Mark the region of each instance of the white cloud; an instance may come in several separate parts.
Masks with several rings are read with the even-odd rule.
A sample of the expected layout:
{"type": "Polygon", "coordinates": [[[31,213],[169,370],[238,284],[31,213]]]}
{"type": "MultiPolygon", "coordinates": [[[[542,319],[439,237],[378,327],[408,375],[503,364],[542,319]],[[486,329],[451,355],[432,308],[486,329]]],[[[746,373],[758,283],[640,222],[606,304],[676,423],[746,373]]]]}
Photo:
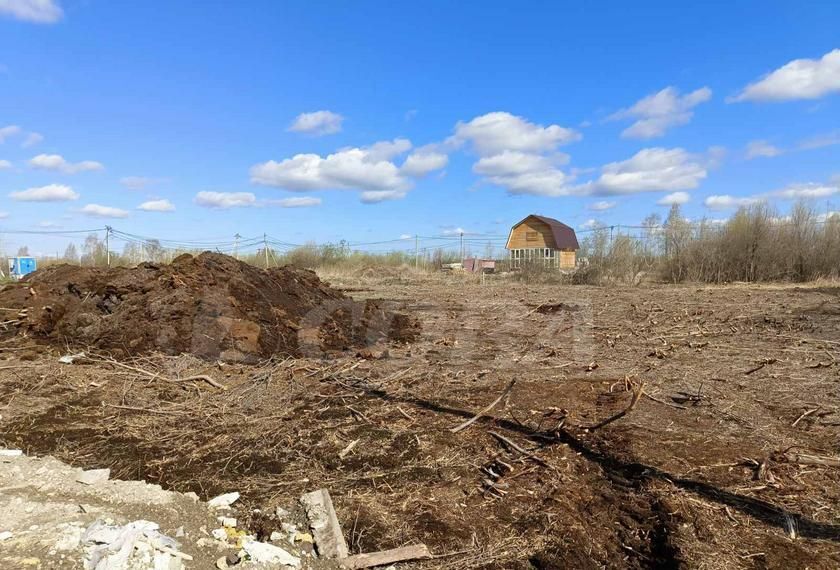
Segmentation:
{"type": "Polygon", "coordinates": [[[600,222],[595,219],[590,219],[579,225],[579,229],[593,229],[603,226],[600,222]]]}
{"type": "Polygon", "coordinates": [[[737,197],[729,195],[714,195],[707,197],[704,201],[704,205],[709,208],[715,210],[722,210],[753,205],[762,201],[760,198],[754,197],[737,197]]]}
{"type": "Polygon", "coordinates": [[[362,199],[367,202],[374,202],[403,196],[412,186],[412,181],[392,160],[411,149],[411,142],[403,138],[379,142],[367,147],[342,149],[325,157],[314,154],[299,154],[279,162],[273,160],[253,166],[250,171],[251,183],[283,188],[294,191],[305,191],[335,189],[360,190],[364,192],[362,199]]]}
{"type": "Polygon", "coordinates": [[[39,133],[35,132],[29,132],[21,145],[22,148],[29,148],[38,144],[44,140],[44,136],[39,133]]]}
{"type": "Polygon", "coordinates": [[[53,202],[77,200],[80,195],[69,186],[57,184],[51,184],[43,187],[35,187],[20,191],[12,192],[8,196],[14,200],[20,201],[43,202],[53,202]]]}
{"type": "Polygon", "coordinates": [[[690,199],[690,195],[686,192],[679,191],[668,194],[657,201],[657,204],[665,206],[680,205],[687,203],[690,199]]]}
{"type": "Polygon", "coordinates": [[[802,150],[811,150],[840,144],[840,130],[816,136],[800,141],[798,148],[802,150]]]}
{"type": "Polygon", "coordinates": [[[99,171],[104,170],[104,166],[100,163],[95,161],[83,161],[76,163],[67,162],[61,155],[53,154],[40,154],[29,160],[29,165],[36,169],[61,172],[67,174],[72,174],[89,171],[99,171]]]}
{"type": "Polygon", "coordinates": [[[119,208],[94,204],[88,204],[79,210],[81,213],[90,217],[105,218],[126,218],[129,216],[129,212],[119,208]]]}
{"type": "Polygon", "coordinates": [[[475,118],[468,122],[457,122],[452,142],[456,144],[470,142],[474,150],[481,156],[489,156],[508,151],[517,151],[525,153],[541,153],[554,150],[560,145],[567,144],[581,139],[582,135],[575,130],[557,125],[544,126],[530,122],[524,118],[505,112],[492,112],[475,118]]]}
{"type": "Polygon", "coordinates": [[[614,195],[653,191],[673,191],[695,189],[707,175],[706,167],[697,160],[699,159],[680,148],[668,149],[655,147],[641,150],[628,160],[610,163],[602,167],[602,174],[597,180],[584,186],[582,190],[587,193],[614,195]]]}
{"type": "Polygon", "coordinates": [[[8,170],[12,169],[13,166],[11,162],[7,160],[0,160],[0,171],[4,170],[8,170]]]}
{"type": "Polygon", "coordinates": [[[137,207],[138,210],[149,212],[168,212],[175,211],[175,206],[167,199],[161,199],[157,200],[153,200],[144,202],[137,207]]]}
{"type": "Polygon", "coordinates": [[[38,227],[40,228],[51,229],[49,228],[55,229],[63,227],[59,224],[53,221],[47,220],[45,220],[38,223],[38,227]]]}
{"type": "Polygon", "coordinates": [[[799,199],[817,199],[826,198],[834,195],[840,193],[840,187],[836,185],[832,185],[811,183],[797,184],[791,185],[781,190],[771,193],[772,196],[784,199],[794,200],[799,199]]]}
{"type": "Polygon", "coordinates": [[[322,202],[321,198],[313,197],[291,197],[270,202],[284,208],[290,208],[311,207],[320,205],[322,202]]]}
{"type": "Polygon", "coordinates": [[[54,23],[61,19],[63,15],[63,11],[59,4],[56,0],[0,0],[0,13],[8,15],[15,19],[35,23],[54,23]]]}
{"type": "Polygon", "coordinates": [[[415,237],[415,236],[408,234],[401,234],[399,238],[399,239],[404,240],[414,239],[415,237]]]}
{"type": "Polygon", "coordinates": [[[446,236],[452,236],[469,235],[473,233],[461,227],[446,227],[441,231],[441,235],[446,236]]]}
{"type": "Polygon", "coordinates": [[[0,219],[5,219],[9,217],[9,213],[4,211],[0,211],[0,219]]]}
{"type": "Polygon", "coordinates": [[[505,150],[497,154],[482,157],[473,166],[473,171],[477,174],[484,176],[486,181],[492,184],[506,188],[510,194],[527,194],[547,196],[559,196],[568,195],[571,191],[569,185],[570,177],[556,166],[568,162],[568,157],[560,152],[549,156],[512,150],[505,150]]]}
{"type": "Polygon", "coordinates": [[[748,160],[760,157],[774,157],[783,154],[782,150],[764,140],[756,140],[748,143],[746,150],[746,157],[748,160]]]}
{"type": "Polygon", "coordinates": [[[708,87],[704,87],[682,96],[677,88],[669,86],[658,92],[647,96],[637,102],[630,108],[621,110],[609,117],[610,120],[631,119],[636,119],[636,122],[622,132],[622,137],[645,139],[663,136],[669,128],[687,124],[693,116],[693,108],[711,98],[712,92],[708,87]]]}
{"type": "Polygon", "coordinates": [[[407,176],[418,178],[422,177],[436,170],[443,169],[448,163],[448,156],[444,153],[429,149],[429,150],[419,149],[409,155],[400,168],[400,172],[407,176]]]}
{"type": "Polygon", "coordinates": [[[325,110],[308,113],[302,113],[298,115],[288,130],[294,132],[306,133],[315,136],[319,136],[341,132],[344,117],[339,114],[325,110]]]}
{"type": "Polygon", "coordinates": [[[0,128],[0,143],[4,143],[7,139],[16,136],[22,132],[21,128],[16,125],[9,125],[4,127],[0,128]]]}
{"type": "Polygon", "coordinates": [[[403,199],[407,195],[407,191],[395,190],[373,190],[362,192],[360,196],[361,201],[366,204],[373,204],[393,200],[403,199]]]}
{"type": "Polygon", "coordinates": [[[816,99],[834,92],[840,92],[840,49],[834,49],[819,59],[797,59],[790,62],[748,85],[737,95],[728,99],[727,102],[757,101],[781,101],[803,99],[816,99]]]}
{"type": "Polygon", "coordinates": [[[614,201],[599,201],[589,205],[587,209],[594,211],[603,211],[608,210],[614,208],[618,203],[614,201]]]}
{"type": "Polygon", "coordinates": [[[194,199],[194,204],[204,207],[218,209],[225,209],[237,207],[256,207],[258,204],[255,194],[248,192],[224,192],[202,191],[197,193],[194,199]]]}

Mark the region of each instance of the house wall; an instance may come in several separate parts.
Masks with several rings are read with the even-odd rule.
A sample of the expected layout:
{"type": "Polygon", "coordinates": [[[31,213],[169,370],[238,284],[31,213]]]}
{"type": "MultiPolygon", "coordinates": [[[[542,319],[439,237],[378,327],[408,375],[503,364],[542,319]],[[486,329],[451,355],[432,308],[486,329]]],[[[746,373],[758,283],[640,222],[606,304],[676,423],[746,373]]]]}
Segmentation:
{"type": "Polygon", "coordinates": [[[507,245],[507,249],[543,248],[547,247],[551,248],[555,248],[553,236],[551,229],[548,225],[537,220],[529,219],[512,230],[507,245]],[[530,237],[535,239],[527,239],[530,237]]]}
{"type": "Polygon", "coordinates": [[[573,250],[563,250],[559,252],[560,256],[560,268],[567,269],[571,269],[575,267],[576,261],[576,252],[573,250]]]}

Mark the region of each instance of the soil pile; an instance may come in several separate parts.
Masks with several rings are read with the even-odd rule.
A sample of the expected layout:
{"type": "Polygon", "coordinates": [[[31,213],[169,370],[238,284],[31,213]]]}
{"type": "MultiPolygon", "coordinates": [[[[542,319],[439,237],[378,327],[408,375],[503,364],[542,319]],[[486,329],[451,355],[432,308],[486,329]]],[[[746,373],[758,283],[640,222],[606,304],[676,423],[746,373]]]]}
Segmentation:
{"type": "Polygon", "coordinates": [[[20,332],[64,346],[102,349],[127,355],[155,351],[171,354],[190,353],[206,359],[243,360],[268,357],[276,354],[299,356],[346,350],[388,340],[410,342],[417,336],[419,327],[415,319],[387,310],[375,301],[358,303],[321,281],[314,272],[290,267],[262,270],[225,255],[208,252],[195,256],[184,254],[168,265],[145,263],[133,268],[102,269],[63,265],[36,271],[26,283],[0,290],[0,307],[23,310],[17,325],[20,332]]]}

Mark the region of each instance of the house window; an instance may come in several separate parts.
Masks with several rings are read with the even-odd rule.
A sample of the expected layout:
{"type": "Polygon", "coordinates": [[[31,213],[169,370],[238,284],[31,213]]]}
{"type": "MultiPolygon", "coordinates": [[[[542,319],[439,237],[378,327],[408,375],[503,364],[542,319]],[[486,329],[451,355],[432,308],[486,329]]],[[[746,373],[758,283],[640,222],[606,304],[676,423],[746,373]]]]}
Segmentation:
{"type": "Polygon", "coordinates": [[[527,231],[526,234],[526,241],[537,241],[538,239],[538,232],[534,231],[527,231]]]}

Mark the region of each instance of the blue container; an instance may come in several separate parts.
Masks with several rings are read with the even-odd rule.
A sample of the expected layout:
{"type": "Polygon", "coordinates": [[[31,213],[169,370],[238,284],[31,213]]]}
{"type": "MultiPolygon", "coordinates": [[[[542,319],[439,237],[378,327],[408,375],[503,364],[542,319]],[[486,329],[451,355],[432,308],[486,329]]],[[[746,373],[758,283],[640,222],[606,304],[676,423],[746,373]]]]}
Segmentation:
{"type": "Polygon", "coordinates": [[[31,257],[13,257],[9,259],[9,272],[11,277],[19,280],[36,270],[37,266],[35,258],[31,257]]]}

